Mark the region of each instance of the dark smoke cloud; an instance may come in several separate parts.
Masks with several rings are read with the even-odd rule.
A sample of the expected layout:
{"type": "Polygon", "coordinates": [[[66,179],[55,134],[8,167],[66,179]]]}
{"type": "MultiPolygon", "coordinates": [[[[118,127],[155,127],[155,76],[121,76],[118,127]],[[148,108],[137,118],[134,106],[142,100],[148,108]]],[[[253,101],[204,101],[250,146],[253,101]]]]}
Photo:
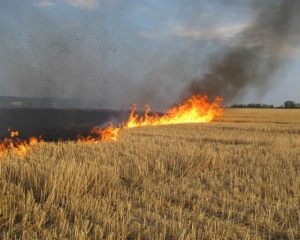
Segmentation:
{"type": "Polygon", "coordinates": [[[265,91],[271,83],[271,78],[276,71],[280,69],[282,61],[281,55],[285,46],[286,41],[294,34],[299,33],[300,11],[300,0],[281,0],[279,1],[268,1],[263,4],[259,1],[255,2],[253,9],[259,13],[255,21],[244,30],[237,39],[234,39],[232,45],[220,53],[215,55],[210,58],[207,72],[208,73],[201,77],[195,78],[184,88],[183,93],[184,98],[194,94],[208,94],[212,99],[216,96],[220,96],[224,98],[227,103],[238,97],[246,91],[248,87],[252,87],[261,92],[265,91]]]}
{"type": "MultiPolygon", "coordinates": [[[[181,0],[172,2],[172,6],[158,3],[140,3],[140,1],[102,1],[97,11],[88,11],[77,8],[70,8],[67,17],[62,9],[58,7],[49,14],[50,9],[36,8],[21,0],[0,1],[0,95],[6,95],[34,97],[55,97],[99,100],[108,98],[122,101],[119,106],[128,107],[134,102],[142,106],[147,103],[156,108],[161,107],[165,109],[170,106],[193,94],[209,94],[212,98],[217,95],[224,97],[227,102],[231,101],[251,87],[263,92],[272,84],[271,77],[282,65],[280,54],[284,49],[286,40],[294,33],[299,33],[299,0],[267,0],[263,1],[253,0],[238,1],[228,0],[205,1],[191,0],[181,0]],[[150,29],[154,26],[154,32],[168,30],[177,24],[197,32],[204,30],[214,36],[214,29],[218,27],[216,19],[233,15],[243,8],[258,16],[245,30],[232,39],[193,39],[183,36],[172,36],[160,39],[141,37],[139,33],[150,29]],[[136,18],[139,6],[148,8],[137,17],[136,18]],[[218,14],[209,16],[211,9],[217,9],[218,14]],[[218,52],[207,59],[207,53],[218,52]]],[[[240,12],[234,19],[226,22],[235,22],[240,16],[240,12]]]]}

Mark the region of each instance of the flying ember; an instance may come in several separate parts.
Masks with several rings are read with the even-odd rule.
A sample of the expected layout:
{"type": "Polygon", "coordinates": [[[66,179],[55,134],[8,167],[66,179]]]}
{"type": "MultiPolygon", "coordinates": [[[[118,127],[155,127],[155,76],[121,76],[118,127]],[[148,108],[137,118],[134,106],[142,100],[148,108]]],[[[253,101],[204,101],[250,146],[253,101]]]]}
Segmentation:
{"type": "MultiPolygon", "coordinates": [[[[113,140],[117,141],[121,128],[130,128],[142,126],[151,126],[175,124],[190,123],[201,123],[210,122],[223,114],[222,99],[223,98],[217,97],[214,102],[210,103],[207,95],[195,95],[180,104],[168,110],[165,114],[161,115],[154,113],[149,114],[150,112],[150,107],[146,106],[145,115],[140,116],[134,112],[137,110],[137,105],[133,106],[127,122],[121,124],[117,127],[112,124],[106,128],[102,129],[102,128],[95,127],[90,131],[90,135],[84,136],[79,135],[77,138],[77,142],[87,143],[113,140]]],[[[10,138],[4,138],[4,140],[0,140],[0,155],[5,155],[10,150],[16,151],[19,155],[23,156],[30,152],[33,146],[39,143],[44,142],[42,137],[36,138],[32,137],[27,140],[19,140],[19,132],[8,129],[10,133],[10,138]]]]}

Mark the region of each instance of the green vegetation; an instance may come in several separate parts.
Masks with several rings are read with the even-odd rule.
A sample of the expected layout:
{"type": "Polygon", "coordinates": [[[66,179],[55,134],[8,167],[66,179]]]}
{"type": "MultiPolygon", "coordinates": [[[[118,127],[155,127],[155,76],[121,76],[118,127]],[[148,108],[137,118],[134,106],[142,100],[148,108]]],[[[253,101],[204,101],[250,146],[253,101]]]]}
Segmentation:
{"type": "Polygon", "coordinates": [[[300,103],[297,103],[293,101],[288,101],[284,102],[284,108],[291,109],[296,109],[294,108],[300,109],[300,103]]]}
{"type": "Polygon", "coordinates": [[[230,107],[233,108],[274,108],[274,105],[270,105],[258,103],[257,104],[253,103],[249,103],[251,104],[235,104],[230,107]]]}
{"type": "MultiPolygon", "coordinates": [[[[274,108],[274,105],[271,105],[259,103],[252,103],[248,104],[235,104],[230,107],[232,108],[274,108]]],[[[297,103],[293,101],[286,101],[283,103],[285,104],[275,108],[279,108],[294,109],[300,109],[300,103],[297,103]]]]}
{"type": "Polygon", "coordinates": [[[46,143],[36,146],[28,157],[21,157],[12,151],[0,159],[0,239],[169,239],[300,239],[300,154],[300,112],[282,109],[226,109],[225,116],[212,123],[200,124],[192,124],[124,129],[118,141],[93,144],[73,143],[46,143]]]}

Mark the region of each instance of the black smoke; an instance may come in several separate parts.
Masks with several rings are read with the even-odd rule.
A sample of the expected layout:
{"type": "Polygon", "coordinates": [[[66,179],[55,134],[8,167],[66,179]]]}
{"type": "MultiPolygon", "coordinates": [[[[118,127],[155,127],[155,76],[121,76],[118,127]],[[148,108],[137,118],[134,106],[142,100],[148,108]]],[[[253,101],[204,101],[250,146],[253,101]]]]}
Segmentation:
{"type": "Polygon", "coordinates": [[[299,35],[299,0],[246,0],[241,3],[230,0],[204,1],[193,0],[187,1],[180,0],[173,3],[172,7],[158,3],[148,4],[137,1],[102,1],[97,11],[88,11],[78,8],[70,8],[67,15],[57,0],[55,8],[35,8],[26,0],[0,1],[0,94],[21,97],[69,98],[80,100],[74,107],[85,106],[81,99],[93,100],[106,99],[119,101],[118,107],[128,107],[134,102],[141,106],[147,104],[162,111],[171,106],[194,94],[202,94],[207,93],[210,97],[221,96],[228,102],[240,96],[251,87],[263,93],[274,83],[272,76],[279,71],[287,60],[282,57],[285,53],[287,43],[294,33],[299,35]],[[229,39],[219,37],[220,18],[232,15],[240,17],[239,9],[249,8],[255,18],[242,32],[229,39]],[[177,24],[182,25],[184,30],[207,33],[197,39],[176,33],[177,24]],[[212,8],[223,14],[209,15],[212,8]],[[138,18],[134,16],[137,12],[141,12],[138,18]]]}
{"type": "Polygon", "coordinates": [[[279,1],[266,1],[265,3],[255,2],[253,9],[254,13],[258,16],[256,18],[237,38],[233,39],[231,44],[223,51],[210,57],[208,67],[207,73],[203,76],[195,78],[189,82],[182,92],[183,98],[196,94],[207,94],[212,98],[219,96],[223,97],[225,101],[229,102],[241,95],[250,87],[254,88],[260,92],[265,92],[272,82],[272,77],[276,71],[280,70],[284,62],[283,56],[285,52],[286,43],[293,34],[299,34],[300,10],[300,0],[281,0],[279,1]]]}

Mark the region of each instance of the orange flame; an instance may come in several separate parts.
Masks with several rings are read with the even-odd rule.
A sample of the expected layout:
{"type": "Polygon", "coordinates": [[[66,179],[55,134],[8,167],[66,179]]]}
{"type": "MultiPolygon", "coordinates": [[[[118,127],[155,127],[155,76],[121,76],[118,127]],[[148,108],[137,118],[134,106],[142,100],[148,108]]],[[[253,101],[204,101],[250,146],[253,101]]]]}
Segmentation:
{"type": "Polygon", "coordinates": [[[124,126],[128,128],[131,128],[139,126],[145,126],[166,125],[170,124],[193,123],[199,123],[208,122],[212,121],[215,117],[221,116],[223,112],[223,109],[220,105],[223,99],[217,97],[213,103],[210,103],[207,95],[202,96],[200,95],[194,95],[181,104],[172,108],[166,112],[163,116],[159,116],[159,115],[155,113],[151,116],[148,115],[150,111],[150,107],[146,105],[146,110],[145,115],[141,117],[134,113],[138,107],[135,105],[133,106],[128,122],[124,126]]]}
{"type": "Polygon", "coordinates": [[[10,131],[10,138],[4,138],[4,140],[0,141],[0,155],[4,155],[5,154],[10,150],[16,151],[20,156],[23,156],[27,154],[27,153],[31,151],[31,147],[36,144],[39,143],[43,142],[43,139],[42,141],[41,136],[39,139],[34,137],[29,138],[29,140],[27,141],[23,141],[18,138],[19,132],[17,131],[13,131],[10,129],[7,130],[10,131]]]}
{"type": "Polygon", "coordinates": [[[11,131],[11,137],[16,137],[20,134],[19,133],[18,131],[11,131]]]}
{"type": "Polygon", "coordinates": [[[91,133],[94,133],[99,135],[100,137],[101,135],[101,140],[105,141],[110,140],[117,140],[119,134],[120,128],[118,128],[114,126],[111,124],[110,126],[104,129],[98,128],[93,128],[91,131],[91,133]]]}
{"type": "Polygon", "coordinates": [[[118,128],[112,125],[112,122],[109,127],[102,129],[103,128],[94,127],[90,132],[91,135],[87,136],[88,137],[78,136],[77,141],[80,142],[93,142],[104,141],[113,140],[117,140],[119,134],[120,128],[118,128]]]}
{"type": "MultiPolygon", "coordinates": [[[[150,111],[150,107],[146,106],[145,114],[142,117],[134,113],[137,109],[137,105],[133,105],[128,121],[126,123],[122,123],[122,127],[116,127],[111,123],[109,127],[103,129],[101,128],[95,127],[90,131],[90,135],[86,137],[78,135],[77,142],[97,142],[102,141],[117,140],[120,132],[121,128],[131,128],[141,126],[151,126],[172,124],[191,123],[197,123],[210,122],[215,118],[222,115],[224,109],[221,107],[222,99],[217,97],[213,103],[210,103],[207,95],[195,95],[182,103],[170,109],[164,114],[160,116],[156,113],[149,115],[150,111]]],[[[19,155],[23,156],[30,152],[33,146],[39,143],[44,142],[41,136],[38,138],[32,137],[25,141],[21,141],[18,137],[20,132],[9,129],[10,133],[10,138],[5,138],[4,140],[0,140],[0,155],[5,155],[10,150],[15,150],[19,155]]],[[[60,141],[65,141],[61,139],[60,141]]]]}

